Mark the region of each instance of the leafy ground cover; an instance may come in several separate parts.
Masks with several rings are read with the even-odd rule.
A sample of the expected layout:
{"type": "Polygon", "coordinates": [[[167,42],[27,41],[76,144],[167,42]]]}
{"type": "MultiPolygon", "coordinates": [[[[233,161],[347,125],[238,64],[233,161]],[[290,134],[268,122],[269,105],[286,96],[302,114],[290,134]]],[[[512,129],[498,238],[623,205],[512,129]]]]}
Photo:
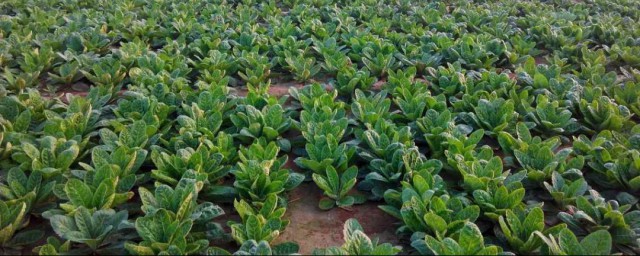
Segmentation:
{"type": "Polygon", "coordinates": [[[278,255],[299,253],[332,254],[640,254],[640,124],[640,2],[631,0],[549,1],[385,1],[287,0],[283,1],[161,0],[5,0],[0,3],[0,221],[0,246],[4,254],[201,254],[278,255]],[[314,251],[302,251],[287,230],[302,227],[288,210],[302,188],[321,190],[324,195],[310,199],[329,216],[374,204],[396,222],[393,244],[365,234],[374,215],[359,214],[360,219],[344,218],[339,246],[318,241],[314,251]]]}

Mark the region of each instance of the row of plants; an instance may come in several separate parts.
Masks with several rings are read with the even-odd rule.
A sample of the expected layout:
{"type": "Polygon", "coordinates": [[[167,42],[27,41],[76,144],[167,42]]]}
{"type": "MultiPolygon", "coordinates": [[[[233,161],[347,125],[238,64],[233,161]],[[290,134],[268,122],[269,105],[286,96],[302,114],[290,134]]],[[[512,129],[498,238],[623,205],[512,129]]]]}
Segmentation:
{"type": "Polygon", "coordinates": [[[336,101],[337,92],[327,93],[325,89],[317,83],[300,91],[293,89],[292,94],[300,103],[302,109],[300,113],[300,129],[305,142],[305,150],[306,156],[300,157],[295,160],[297,165],[312,172],[311,176],[316,185],[322,189],[327,197],[320,200],[319,208],[327,210],[335,206],[346,207],[365,202],[366,198],[359,195],[350,195],[349,193],[356,183],[358,168],[352,164],[355,152],[355,148],[342,141],[349,131],[347,128],[349,121],[346,115],[344,102],[336,101]]]}
{"type": "Polygon", "coordinates": [[[284,219],[287,203],[286,192],[295,188],[304,180],[304,176],[285,168],[289,156],[279,154],[282,149],[280,145],[290,151],[290,143],[280,135],[290,128],[292,121],[285,113],[277,99],[266,94],[259,94],[252,89],[249,93],[257,95],[258,102],[243,102],[236,106],[236,112],[231,115],[230,119],[236,128],[238,137],[243,142],[251,145],[239,149],[239,160],[236,167],[232,172],[235,178],[234,185],[241,201],[234,200],[234,207],[241,219],[241,224],[231,221],[227,224],[231,229],[231,235],[237,243],[242,245],[240,251],[245,252],[249,255],[259,254],[264,255],[285,255],[297,253],[299,249],[297,244],[289,242],[274,245],[270,245],[288,225],[289,221],[284,219]]]}
{"type": "Polygon", "coordinates": [[[289,223],[285,216],[288,204],[287,193],[305,181],[313,181],[324,193],[318,208],[328,210],[354,209],[369,200],[398,221],[397,235],[404,248],[370,239],[354,218],[345,222],[343,246],[316,249],[315,254],[584,254],[639,253],[640,215],[637,196],[640,189],[639,63],[638,59],[640,7],[636,1],[450,1],[394,2],[315,0],[289,1],[142,1],[8,0],[0,4],[0,128],[0,245],[4,253],[86,254],[295,254],[301,249],[293,242],[275,242],[289,223]],[[290,98],[270,96],[271,80],[309,82],[303,87],[289,89],[290,98]],[[220,224],[227,205],[240,219],[220,224]],[[57,94],[70,89],[85,90],[85,95],[57,94]],[[234,240],[240,249],[223,246],[234,240]],[[290,156],[300,171],[291,170],[290,156]],[[244,87],[247,95],[233,93],[244,87]]]}

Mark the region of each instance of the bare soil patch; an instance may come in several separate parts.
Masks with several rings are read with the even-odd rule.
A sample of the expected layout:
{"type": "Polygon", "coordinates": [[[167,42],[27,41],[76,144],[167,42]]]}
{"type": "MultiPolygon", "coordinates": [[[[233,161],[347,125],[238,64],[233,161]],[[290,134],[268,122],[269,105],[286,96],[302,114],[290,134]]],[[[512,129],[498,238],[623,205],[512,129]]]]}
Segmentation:
{"type": "Polygon", "coordinates": [[[289,193],[289,204],[285,218],[292,221],[282,234],[276,239],[275,244],[287,241],[293,241],[298,243],[300,247],[300,253],[304,255],[308,255],[312,253],[314,248],[320,248],[334,246],[340,246],[344,242],[342,233],[344,222],[350,218],[356,218],[363,227],[366,234],[373,239],[378,238],[380,242],[390,242],[394,244],[399,244],[398,238],[395,233],[397,220],[384,212],[377,207],[378,203],[369,201],[361,205],[356,205],[348,210],[339,208],[334,208],[328,211],[323,211],[318,208],[318,204],[319,200],[322,196],[322,191],[312,182],[305,182],[289,193]]]}

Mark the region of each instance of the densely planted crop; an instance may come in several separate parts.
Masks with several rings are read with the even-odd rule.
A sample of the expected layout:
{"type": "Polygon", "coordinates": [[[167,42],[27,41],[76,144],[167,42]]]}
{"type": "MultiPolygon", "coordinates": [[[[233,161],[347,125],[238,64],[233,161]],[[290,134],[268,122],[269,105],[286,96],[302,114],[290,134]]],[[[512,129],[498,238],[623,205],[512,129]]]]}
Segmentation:
{"type": "Polygon", "coordinates": [[[635,0],[539,1],[434,1],[308,0],[286,1],[186,0],[144,1],[0,0],[0,249],[3,254],[200,254],[277,255],[313,252],[292,242],[279,242],[278,235],[288,231],[289,194],[303,182],[314,182],[323,195],[315,199],[322,211],[358,211],[358,204],[372,203],[397,220],[399,247],[369,238],[355,219],[345,221],[343,245],[313,251],[317,254],[588,254],[640,254],[640,124],[640,86],[640,4],[635,0]],[[218,224],[226,206],[241,217],[218,224]],[[230,241],[237,243],[237,251],[222,245],[230,241]]]}

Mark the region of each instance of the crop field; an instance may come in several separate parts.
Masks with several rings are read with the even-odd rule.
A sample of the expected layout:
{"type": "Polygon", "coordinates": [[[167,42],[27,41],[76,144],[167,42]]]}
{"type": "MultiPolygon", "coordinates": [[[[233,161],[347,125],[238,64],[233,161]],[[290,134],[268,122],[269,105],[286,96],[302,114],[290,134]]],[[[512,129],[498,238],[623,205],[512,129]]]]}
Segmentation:
{"type": "Polygon", "coordinates": [[[355,0],[0,0],[0,254],[67,255],[283,255],[288,254],[345,255],[399,254],[430,255],[531,255],[640,254],[640,0],[467,1],[355,0]]]}

